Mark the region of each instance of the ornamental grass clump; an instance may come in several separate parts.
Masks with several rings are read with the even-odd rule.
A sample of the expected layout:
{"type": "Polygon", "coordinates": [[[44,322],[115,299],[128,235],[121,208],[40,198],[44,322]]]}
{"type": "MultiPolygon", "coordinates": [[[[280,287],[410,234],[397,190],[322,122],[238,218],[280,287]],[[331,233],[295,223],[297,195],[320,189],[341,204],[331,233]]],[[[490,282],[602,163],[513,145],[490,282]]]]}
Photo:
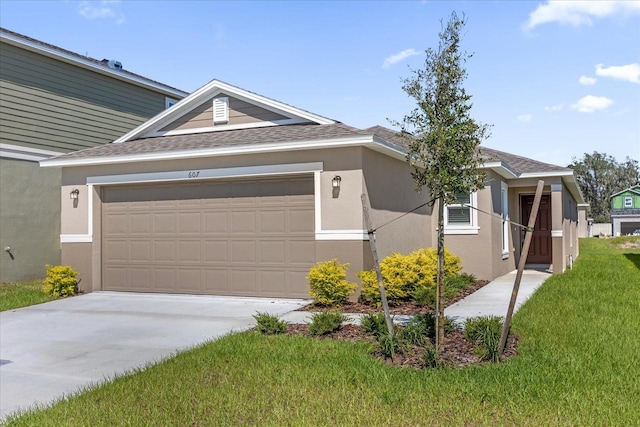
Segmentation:
{"type": "Polygon", "coordinates": [[[327,311],[325,312],[314,313],[312,316],[311,322],[308,326],[309,333],[314,336],[325,335],[338,330],[345,321],[350,319],[341,312],[333,311],[327,311]]]}
{"type": "MultiPolygon", "coordinates": [[[[421,248],[406,255],[394,253],[384,258],[380,264],[380,268],[385,287],[386,296],[390,304],[395,304],[412,299],[419,289],[426,289],[435,288],[437,272],[437,251],[433,248],[421,248]]],[[[367,270],[359,273],[358,277],[362,280],[362,299],[366,302],[380,305],[380,294],[376,274],[374,270],[367,270]]],[[[454,277],[460,274],[462,260],[445,249],[445,277],[454,277]]]]}
{"type": "Polygon", "coordinates": [[[78,282],[76,278],[78,274],[71,266],[54,266],[46,264],[47,275],[43,287],[43,292],[49,295],[57,298],[62,297],[72,296],[76,294],[78,290],[77,286],[78,282]]]}
{"type": "Polygon", "coordinates": [[[286,332],[286,322],[278,318],[277,316],[266,313],[257,312],[253,317],[256,321],[256,331],[264,335],[273,335],[282,334],[286,332]]]}
{"type": "Polygon", "coordinates": [[[482,360],[497,362],[499,361],[499,343],[503,325],[503,318],[499,316],[491,315],[470,318],[466,320],[464,326],[466,339],[475,343],[474,351],[480,356],[482,360]]]}
{"type": "Polygon", "coordinates": [[[337,259],[327,261],[320,262],[311,268],[307,277],[310,286],[309,295],[314,299],[314,304],[323,306],[340,305],[344,304],[356,288],[356,284],[346,280],[346,273],[349,263],[340,264],[337,259]]]}

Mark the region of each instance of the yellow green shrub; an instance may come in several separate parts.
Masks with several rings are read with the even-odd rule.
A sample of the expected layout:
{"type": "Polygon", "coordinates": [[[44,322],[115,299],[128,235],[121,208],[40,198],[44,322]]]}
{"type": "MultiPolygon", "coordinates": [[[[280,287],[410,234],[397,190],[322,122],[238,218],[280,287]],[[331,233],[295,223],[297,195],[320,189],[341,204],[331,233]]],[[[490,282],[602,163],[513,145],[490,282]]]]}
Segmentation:
{"type": "Polygon", "coordinates": [[[46,265],[47,275],[43,287],[43,291],[49,295],[56,297],[62,297],[71,296],[77,293],[77,272],[72,267],[66,266],[58,266],[46,265]]]}
{"type": "MultiPolygon", "coordinates": [[[[406,255],[394,253],[384,258],[380,264],[381,273],[388,301],[392,304],[411,298],[416,289],[435,287],[437,276],[437,250],[433,248],[421,248],[406,255]]],[[[362,296],[364,300],[373,303],[380,303],[380,295],[375,271],[362,271],[358,276],[362,282],[362,296]]],[[[459,275],[461,268],[461,259],[445,249],[445,277],[453,277],[459,275]]]]}
{"type": "Polygon", "coordinates": [[[356,289],[356,284],[346,280],[346,271],[349,265],[348,263],[340,264],[336,258],[329,261],[319,262],[311,268],[307,277],[310,287],[309,293],[313,299],[315,304],[324,305],[338,305],[343,304],[356,289]]]}

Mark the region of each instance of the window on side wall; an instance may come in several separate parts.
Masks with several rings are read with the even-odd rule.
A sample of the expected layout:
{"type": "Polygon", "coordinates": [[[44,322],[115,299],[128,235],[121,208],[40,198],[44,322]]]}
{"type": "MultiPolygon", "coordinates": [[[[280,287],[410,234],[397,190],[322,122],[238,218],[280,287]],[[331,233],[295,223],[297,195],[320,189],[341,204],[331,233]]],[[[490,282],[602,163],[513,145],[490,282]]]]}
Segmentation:
{"type": "Polygon", "coordinates": [[[501,199],[502,221],[502,258],[506,260],[509,256],[509,223],[508,200],[508,186],[505,182],[501,182],[501,199]]]}
{"type": "Polygon", "coordinates": [[[450,204],[445,206],[444,213],[445,234],[478,234],[478,219],[476,207],[477,207],[477,193],[460,193],[456,194],[456,203],[450,204]]]}

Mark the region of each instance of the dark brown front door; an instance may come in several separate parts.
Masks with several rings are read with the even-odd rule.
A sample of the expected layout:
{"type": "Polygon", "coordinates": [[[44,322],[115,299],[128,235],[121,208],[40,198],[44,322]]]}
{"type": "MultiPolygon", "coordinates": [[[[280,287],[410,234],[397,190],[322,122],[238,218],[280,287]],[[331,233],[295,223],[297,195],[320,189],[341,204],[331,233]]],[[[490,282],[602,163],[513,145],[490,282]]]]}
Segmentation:
{"type": "MultiPolygon", "coordinates": [[[[527,263],[534,264],[550,264],[552,260],[551,218],[551,203],[549,195],[543,195],[541,201],[527,258],[527,263]]],[[[533,195],[521,196],[522,216],[522,222],[527,225],[532,210],[534,197],[533,195]]]]}

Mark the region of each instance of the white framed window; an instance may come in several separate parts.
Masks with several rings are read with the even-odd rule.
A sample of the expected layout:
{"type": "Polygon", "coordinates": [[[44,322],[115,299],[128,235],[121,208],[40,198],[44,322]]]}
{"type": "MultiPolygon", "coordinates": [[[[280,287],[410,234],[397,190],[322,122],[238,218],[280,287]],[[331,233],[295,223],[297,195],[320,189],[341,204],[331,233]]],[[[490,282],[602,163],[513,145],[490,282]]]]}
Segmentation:
{"type": "Polygon", "coordinates": [[[506,260],[509,256],[509,230],[510,230],[508,206],[508,186],[505,182],[501,182],[501,205],[502,227],[502,258],[506,260]]]}
{"type": "Polygon", "coordinates": [[[633,204],[632,197],[625,197],[624,200],[624,207],[627,208],[632,208],[633,206],[633,204]]]}
{"type": "Polygon", "coordinates": [[[214,124],[227,123],[229,119],[229,97],[219,97],[213,99],[213,118],[214,124]]]}
{"type": "Polygon", "coordinates": [[[178,103],[178,100],[167,97],[165,97],[165,109],[169,108],[178,103]]]}
{"type": "Polygon", "coordinates": [[[478,216],[476,208],[477,206],[477,192],[471,193],[462,193],[456,194],[456,203],[446,205],[444,211],[444,230],[445,234],[478,234],[478,216]]]}

